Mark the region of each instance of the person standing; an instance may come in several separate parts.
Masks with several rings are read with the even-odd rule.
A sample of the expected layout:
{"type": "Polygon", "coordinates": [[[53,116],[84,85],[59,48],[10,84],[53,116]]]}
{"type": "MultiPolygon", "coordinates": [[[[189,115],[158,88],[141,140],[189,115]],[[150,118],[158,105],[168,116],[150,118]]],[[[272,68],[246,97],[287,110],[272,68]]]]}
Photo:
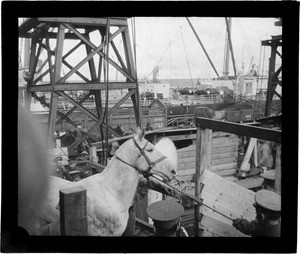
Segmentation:
{"type": "Polygon", "coordinates": [[[273,165],[273,158],[270,147],[269,146],[266,140],[258,140],[259,147],[258,148],[258,166],[262,168],[264,172],[271,169],[273,165]]]}
{"type": "Polygon", "coordinates": [[[273,191],[267,190],[261,190],[255,193],[255,204],[254,204],[256,211],[256,219],[250,222],[248,220],[240,218],[233,220],[233,226],[238,230],[247,235],[254,237],[280,237],[281,233],[281,196],[273,191]]]}

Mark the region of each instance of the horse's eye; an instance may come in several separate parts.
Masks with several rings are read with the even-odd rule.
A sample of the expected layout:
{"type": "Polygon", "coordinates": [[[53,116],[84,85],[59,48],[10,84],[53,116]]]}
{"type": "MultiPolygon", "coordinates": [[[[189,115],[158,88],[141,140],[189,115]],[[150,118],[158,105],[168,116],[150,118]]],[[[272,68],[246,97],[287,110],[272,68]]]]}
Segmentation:
{"type": "Polygon", "coordinates": [[[153,150],[154,149],[150,148],[146,150],[149,152],[153,152],[153,150]]]}

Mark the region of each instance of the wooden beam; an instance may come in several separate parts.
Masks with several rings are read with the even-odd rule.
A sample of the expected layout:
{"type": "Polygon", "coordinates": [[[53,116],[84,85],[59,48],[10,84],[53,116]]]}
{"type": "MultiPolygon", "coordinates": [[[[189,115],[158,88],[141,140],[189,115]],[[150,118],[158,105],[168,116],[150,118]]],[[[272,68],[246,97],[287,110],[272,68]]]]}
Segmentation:
{"type": "Polygon", "coordinates": [[[247,164],[248,164],[252,154],[254,152],[254,148],[257,141],[258,140],[254,138],[250,138],[250,140],[245,154],[242,162],[240,168],[241,171],[247,171],[246,168],[247,164]]]}
{"type": "Polygon", "coordinates": [[[130,91],[120,100],[108,111],[108,116],[109,116],[121,105],[131,96],[135,93],[135,90],[132,90],[130,91]]]}
{"type": "MultiPolygon", "coordinates": [[[[51,39],[56,39],[57,37],[57,33],[51,32],[47,32],[49,33],[40,33],[38,36],[40,38],[46,38],[47,36],[51,39]]],[[[38,35],[35,33],[36,31],[33,32],[29,32],[21,34],[19,34],[19,37],[28,38],[34,38],[38,35]]],[[[65,39],[71,40],[75,40],[79,38],[75,35],[71,33],[68,33],[64,36],[66,36],[65,39]]]]}
{"type": "MultiPolygon", "coordinates": [[[[97,47],[83,35],[79,32],[72,26],[68,24],[65,24],[65,26],[75,33],[82,41],[94,50],[92,53],[92,58],[95,53],[99,54],[101,57],[105,58],[105,54],[100,51],[104,48],[104,43],[100,43],[102,44],[98,47],[97,47]]],[[[110,58],[108,59],[109,63],[113,66],[119,71],[132,82],[136,82],[136,79],[131,76],[126,70],[124,70],[116,63],[110,58]]],[[[109,39],[109,42],[114,39],[117,35],[127,29],[127,27],[122,27],[114,33],[109,39]]],[[[85,62],[88,60],[84,59],[85,62]]]]}
{"type": "MultiPolygon", "coordinates": [[[[55,88],[54,86],[54,91],[65,91],[86,90],[105,90],[105,83],[103,82],[93,82],[89,83],[56,83],[55,88]]],[[[112,89],[131,89],[135,87],[137,83],[127,82],[110,82],[109,84],[109,88],[112,89]]],[[[37,85],[29,88],[29,92],[47,92],[51,91],[51,89],[50,84],[45,84],[41,85],[37,85]]]]}
{"type": "MultiPolygon", "coordinates": [[[[128,70],[118,50],[114,42],[112,41],[109,43],[111,44],[114,51],[118,59],[118,60],[120,63],[123,69],[127,71],[128,73],[128,70]]],[[[109,35],[112,36],[112,34],[109,35]]]]}
{"type": "MultiPolygon", "coordinates": [[[[93,58],[88,61],[91,77],[93,82],[96,82],[97,81],[97,77],[95,65],[94,58],[93,58]]],[[[91,53],[93,51],[86,45],[85,44],[86,48],[87,55],[91,53]]],[[[87,36],[88,40],[90,40],[90,37],[88,33],[87,36]]]]}
{"type": "Polygon", "coordinates": [[[63,45],[64,41],[65,27],[61,24],[58,29],[58,33],[56,50],[55,59],[55,65],[53,78],[51,86],[52,93],[51,98],[49,115],[48,128],[48,142],[50,147],[50,149],[53,144],[53,140],[55,140],[54,134],[55,130],[55,126],[57,114],[57,107],[58,95],[52,91],[54,91],[55,82],[57,82],[60,78],[61,69],[62,65],[63,45]]]}
{"type": "MultiPolygon", "coordinates": [[[[195,196],[200,198],[201,199],[202,199],[201,192],[203,187],[202,176],[205,169],[209,170],[210,168],[211,152],[212,130],[207,129],[197,128],[197,132],[196,155],[196,163],[195,170],[196,170],[195,174],[196,178],[195,185],[195,196]]],[[[198,203],[195,207],[195,220],[194,222],[195,236],[200,236],[199,222],[201,221],[200,210],[200,206],[198,203]]]]}
{"type": "MultiPolygon", "coordinates": [[[[64,117],[66,117],[72,113],[73,112],[74,112],[77,107],[75,106],[73,106],[69,111],[64,114],[64,117]]],[[[84,96],[79,102],[79,104],[82,104],[85,100],[91,96],[91,92],[90,92],[84,96]]],[[[62,120],[65,118],[61,117],[56,123],[56,125],[57,125],[62,122],[62,120]]]]}
{"type": "Polygon", "coordinates": [[[233,123],[216,120],[204,118],[202,117],[196,117],[195,120],[197,127],[206,128],[219,131],[222,131],[235,134],[237,135],[250,137],[271,141],[278,143],[281,143],[281,131],[260,127],[255,126],[251,126],[244,124],[233,123]]]}
{"type": "Polygon", "coordinates": [[[23,22],[19,27],[19,37],[23,37],[24,35],[38,24],[37,20],[34,18],[29,18],[23,22]]]}
{"type": "Polygon", "coordinates": [[[87,236],[87,204],[86,189],[80,186],[71,188],[61,189],[59,192],[60,202],[59,200],[60,210],[60,219],[61,235],[66,236],[87,236]]]}
{"type": "MultiPolygon", "coordinates": [[[[106,18],[96,18],[92,17],[90,18],[72,17],[66,17],[62,18],[58,17],[53,18],[51,17],[40,17],[42,18],[37,18],[37,21],[42,22],[61,23],[70,23],[76,26],[78,25],[83,26],[105,26],[106,24],[106,18]]],[[[127,18],[120,18],[114,19],[116,18],[111,18],[111,26],[127,26],[127,18]]]]}
{"type": "MultiPolygon", "coordinates": [[[[68,55],[69,55],[81,45],[81,42],[79,43],[69,51],[66,55],[62,57],[62,63],[66,65],[68,68],[72,70],[74,67],[68,63],[65,59],[68,55]]],[[[55,56],[55,52],[51,50],[50,51],[49,42],[47,46],[46,46],[43,44],[41,44],[42,47],[46,49],[47,49],[49,55],[50,54],[55,56]]],[[[86,82],[90,82],[91,81],[78,71],[74,72],[86,82]]],[[[47,38],[47,42],[49,40],[48,36],[47,38]]],[[[53,68],[49,68],[50,71],[53,68]]]]}
{"type": "MultiPolygon", "coordinates": [[[[127,64],[127,68],[128,70],[131,74],[137,81],[137,75],[135,63],[133,58],[133,54],[131,46],[129,33],[128,29],[124,31],[123,30],[122,35],[124,48],[125,52],[125,56],[127,64]]],[[[131,96],[131,98],[134,108],[135,115],[136,125],[141,128],[143,125],[143,119],[141,107],[139,89],[138,84],[136,84],[135,90],[137,90],[135,94],[131,96]]]]}
{"type": "Polygon", "coordinates": [[[34,70],[34,65],[35,59],[36,47],[38,40],[37,38],[33,38],[31,42],[30,54],[29,65],[29,72],[31,76],[30,80],[27,83],[25,98],[25,108],[29,110],[30,109],[31,99],[31,95],[29,89],[33,84],[33,80],[34,76],[33,74],[34,70]]]}
{"type": "Polygon", "coordinates": [[[69,96],[63,92],[58,92],[59,95],[63,97],[69,101],[78,108],[84,113],[90,117],[95,121],[98,121],[99,120],[97,116],[96,116],[88,110],[85,108],[79,103],[69,96]]]}
{"type": "MultiPolygon", "coordinates": [[[[77,124],[72,121],[72,120],[62,113],[58,111],[57,110],[57,114],[61,117],[61,119],[67,120],[66,121],[76,128],[77,126],[77,124]]],[[[31,95],[42,104],[43,104],[49,108],[50,108],[50,107],[49,103],[48,103],[44,101],[34,93],[31,95]]]]}

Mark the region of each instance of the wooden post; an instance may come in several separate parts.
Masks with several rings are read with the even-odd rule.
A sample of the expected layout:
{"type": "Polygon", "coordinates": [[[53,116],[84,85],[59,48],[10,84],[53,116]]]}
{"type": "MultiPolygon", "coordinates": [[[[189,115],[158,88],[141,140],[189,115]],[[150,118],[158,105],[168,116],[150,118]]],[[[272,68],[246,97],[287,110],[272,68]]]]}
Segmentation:
{"type": "MultiPolygon", "coordinates": [[[[203,186],[202,179],[202,175],[205,169],[206,170],[210,170],[211,154],[212,131],[211,129],[203,129],[198,127],[197,130],[196,156],[196,170],[195,174],[196,178],[195,189],[195,196],[199,197],[201,200],[201,193],[203,186]]],[[[195,215],[194,213],[195,221],[194,220],[195,235],[196,237],[200,236],[199,222],[201,221],[200,209],[200,205],[198,204],[196,205],[195,206],[195,215]]]]}
{"type": "MultiPolygon", "coordinates": [[[[62,63],[63,46],[65,35],[65,28],[61,23],[58,28],[57,37],[57,43],[55,55],[55,67],[53,76],[54,80],[51,80],[51,101],[49,110],[48,131],[48,139],[49,147],[52,148],[55,143],[53,142],[56,123],[57,111],[58,94],[54,92],[54,87],[56,82],[60,79],[62,63]]],[[[50,77],[52,74],[51,75],[52,70],[49,69],[50,73],[50,77]]]]}
{"type": "Polygon", "coordinates": [[[258,165],[258,156],[257,151],[258,153],[257,148],[258,148],[257,145],[257,139],[254,145],[253,156],[252,154],[254,162],[254,166],[257,167],[258,165]]]}
{"type": "Polygon", "coordinates": [[[80,186],[77,187],[67,188],[59,191],[60,201],[60,219],[61,235],[74,236],[87,236],[87,208],[86,201],[87,203],[86,193],[86,189],[80,186]]]}
{"type": "Polygon", "coordinates": [[[91,147],[90,145],[90,153],[91,161],[97,163],[98,163],[97,150],[96,145],[92,145],[91,147]]]}
{"type": "Polygon", "coordinates": [[[275,192],[276,192],[281,195],[281,144],[277,144],[276,155],[276,160],[275,177],[275,192]]]}
{"type": "Polygon", "coordinates": [[[257,141],[255,138],[251,138],[248,145],[247,149],[242,162],[240,168],[241,171],[247,171],[246,168],[247,164],[248,164],[251,157],[252,153],[255,149],[254,148],[257,141]]]}

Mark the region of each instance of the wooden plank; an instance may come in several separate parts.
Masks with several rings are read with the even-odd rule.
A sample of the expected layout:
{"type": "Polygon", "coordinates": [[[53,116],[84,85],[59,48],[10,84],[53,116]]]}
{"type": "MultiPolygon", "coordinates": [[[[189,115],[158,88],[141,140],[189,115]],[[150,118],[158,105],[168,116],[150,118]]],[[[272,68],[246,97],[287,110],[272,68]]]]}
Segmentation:
{"type": "Polygon", "coordinates": [[[257,146],[257,142],[255,142],[254,149],[252,154],[254,162],[254,166],[257,167],[258,165],[258,157],[257,146]]]}
{"type": "Polygon", "coordinates": [[[212,155],[215,154],[227,152],[237,152],[238,150],[238,146],[234,145],[235,146],[230,146],[218,147],[214,147],[212,150],[212,155]]]}
{"type": "Polygon", "coordinates": [[[178,152],[195,151],[196,151],[196,144],[192,145],[189,146],[184,148],[178,149],[178,152]]]}
{"type": "MultiPolygon", "coordinates": [[[[80,83],[71,82],[69,83],[57,83],[55,86],[54,91],[70,91],[77,90],[105,90],[105,84],[104,82],[100,82],[80,83]]],[[[134,88],[136,87],[136,83],[130,82],[110,82],[109,85],[110,89],[129,89],[134,88]]],[[[41,85],[37,85],[29,88],[29,92],[46,92],[51,90],[50,87],[51,84],[45,84],[41,85]]]]}
{"type": "Polygon", "coordinates": [[[243,201],[243,202],[251,204],[254,203],[254,197],[255,193],[252,191],[242,187],[237,184],[227,180],[222,177],[217,175],[209,170],[205,170],[202,176],[203,178],[202,180],[205,185],[208,185],[223,192],[230,194],[234,197],[243,201]]]}
{"type": "Polygon", "coordinates": [[[97,163],[98,163],[98,159],[99,161],[97,154],[97,150],[96,146],[90,146],[90,153],[91,161],[97,163]]]}
{"type": "Polygon", "coordinates": [[[72,236],[87,236],[87,220],[86,189],[80,186],[77,187],[67,188],[59,191],[59,195],[60,199],[59,203],[60,205],[60,217],[61,235],[72,236]]]}
{"type": "Polygon", "coordinates": [[[268,128],[259,127],[246,125],[247,124],[239,124],[230,122],[226,122],[217,120],[209,119],[201,117],[196,117],[195,120],[197,127],[206,128],[218,131],[222,131],[236,134],[237,135],[250,137],[272,141],[277,143],[281,143],[281,131],[277,130],[273,130],[268,128]]]}
{"type": "MultiPolygon", "coordinates": [[[[214,154],[217,154],[230,153],[234,156],[237,155],[238,147],[237,145],[232,145],[234,146],[215,147],[211,150],[212,158],[214,158],[218,155],[214,156],[214,154]]],[[[191,146],[180,149],[177,150],[178,158],[185,157],[189,157],[196,154],[196,149],[195,145],[191,145],[191,146]]]]}
{"type": "MultiPolygon", "coordinates": [[[[55,64],[54,62],[55,67],[53,75],[53,79],[51,79],[51,99],[49,111],[48,130],[48,144],[51,148],[53,144],[55,128],[57,115],[57,106],[58,96],[55,92],[54,94],[55,84],[60,78],[61,71],[62,65],[63,45],[64,41],[65,29],[63,25],[59,25],[57,39],[57,46],[55,56],[55,64]]],[[[50,78],[52,76],[51,72],[50,74],[50,78]]],[[[49,61],[50,66],[51,66],[51,62],[49,61]]]]}
{"type": "Polygon", "coordinates": [[[239,139],[236,137],[220,137],[222,138],[213,139],[212,142],[212,146],[213,148],[218,147],[231,146],[238,145],[239,139]]]}
{"type": "Polygon", "coordinates": [[[246,168],[248,164],[252,154],[254,150],[255,145],[257,141],[258,140],[254,138],[250,138],[250,140],[245,154],[242,162],[240,168],[241,171],[246,171],[246,168]]]}
{"type": "MultiPolygon", "coordinates": [[[[188,169],[186,170],[179,170],[178,172],[179,174],[178,178],[185,181],[191,181],[193,178],[195,174],[195,170],[193,169],[188,169]]],[[[223,177],[228,176],[236,175],[237,171],[236,167],[231,169],[228,169],[216,171],[214,173],[218,175],[223,177]]]]}
{"type": "Polygon", "coordinates": [[[196,134],[187,134],[183,135],[175,135],[169,136],[167,137],[174,141],[180,140],[195,139],[196,139],[196,134]]]}
{"type": "Polygon", "coordinates": [[[187,163],[179,164],[178,166],[178,170],[191,169],[193,169],[195,172],[195,163],[196,161],[187,163]]]}
{"type": "Polygon", "coordinates": [[[187,151],[183,152],[177,152],[178,158],[185,158],[193,156],[194,158],[196,155],[196,151],[187,151]]]}
{"type": "MultiPolygon", "coordinates": [[[[204,171],[207,169],[210,169],[211,153],[212,135],[212,131],[207,129],[205,129],[197,128],[197,134],[196,153],[196,157],[195,184],[195,196],[201,198],[202,198],[201,189],[202,191],[203,185],[202,176],[204,171]]],[[[200,236],[199,223],[201,219],[200,212],[200,205],[198,204],[196,205],[195,206],[195,220],[194,224],[195,230],[195,236],[200,236]]]]}
{"type": "MultiPolygon", "coordinates": [[[[230,189],[227,190],[227,192],[219,190],[219,189],[212,187],[208,185],[204,185],[202,193],[203,202],[210,207],[215,209],[220,212],[233,219],[243,217],[246,219],[251,220],[255,219],[256,214],[254,206],[253,208],[254,199],[242,200],[230,189]],[[252,212],[248,212],[247,215],[249,217],[244,217],[244,214],[247,210],[252,212]],[[246,202],[250,200],[252,202],[246,202]]],[[[238,186],[240,189],[244,187],[238,186]]]]}
{"type": "Polygon", "coordinates": [[[242,233],[233,227],[221,221],[215,219],[206,215],[203,215],[203,216],[200,223],[201,223],[201,227],[202,227],[211,232],[220,236],[227,237],[248,237],[248,236],[242,233]]]}
{"type": "Polygon", "coordinates": [[[227,158],[236,158],[237,156],[237,151],[232,151],[230,152],[226,152],[222,153],[212,154],[212,155],[211,159],[213,160],[227,158]]]}
{"type": "Polygon", "coordinates": [[[231,133],[219,131],[214,131],[212,134],[212,138],[215,139],[213,138],[224,137],[231,137],[236,135],[231,133]]]}
{"type": "Polygon", "coordinates": [[[180,158],[178,160],[178,165],[182,164],[191,163],[191,162],[194,163],[195,166],[196,157],[195,155],[190,157],[180,158]]]}
{"type": "Polygon", "coordinates": [[[203,204],[200,211],[201,213],[209,216],[220,221],[222,221],[227,224],[231,225],[232,221],[229,218],[235,219],[240,217],[240,214],[235,212],[236,213],[233,213],[229,210],[216,203],[211,202],[207,200],[203,200],[203,204]],[[223,213],[226,216],[222,216],[223,213]],[[213,208],[214,209],[210,209],[209,207],[213,208]],[[228,218],[224,217],[227,216],[228,218]]]}
{"type": "Polygon", "coordinates": [[[223,164],[219,165],[214,165],[210,167],[210,169],[212,172],[217,171],[228,169],[237,168],[237,164],[236,162],[232,162],[232,163],[223,164]]]}
{"type": "MultiPolygon", "coordinates": [[[[104,48],[105,43],[101,43],[100,47],[96,47],[92,42],[88,40],[70,24],[65,23],[64,25],[80,38],[83,42],[93,49],[93,52],[90,54],[85,58],[70,72],[65,75],[60,81],[62,83],[67,79],[78,69],[91,58],[96,54],[97,54],[104,58],[105,56],[103,52],[100,51],[104,48]]],[[[126,77],[132,82],[136,82],[136,80],[131,76],[116,63],[111,59],[109,57],[109,63],[113,66],[126,77]]],[[[125,30],[127,30],[127,27],[121,27],[109,38],[109,42],[114,39],[117,35],[125,30]]]]}
{"type": "Polygon", "coordinates": [[[237,161],[237,158],[233,157],[230,157],[228,158],[212,159],[211,162],[211,166],[220,165],[232,163],[237,161]]]}
{"type": "MultiPolygon", "coordinates": [[[[68,17],[63,18],[55,17],[56,18],[48,17],[42,17],[36,19],[40,22],[63,23],[70,23],[75,25],[86,26],[105,26],[107,22],[107,19],[105,18],[84,18],[78,17],[74,18],[68,17]]],[[[112,18],[110,22],[110,25],[113,26],[126,26],[127,24],[127,20],[122,18],[118,19],[114,19],[112,18]]]]}

